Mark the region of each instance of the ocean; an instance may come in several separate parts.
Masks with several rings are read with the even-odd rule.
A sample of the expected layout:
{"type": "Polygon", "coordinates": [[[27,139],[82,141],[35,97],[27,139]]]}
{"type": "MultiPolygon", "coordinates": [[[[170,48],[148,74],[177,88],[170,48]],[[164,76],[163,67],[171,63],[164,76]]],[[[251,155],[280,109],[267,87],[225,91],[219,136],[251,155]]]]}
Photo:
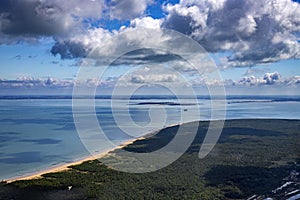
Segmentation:
{"type": "MultiPolygon", "coordinates": [[[[5,180],[30,174],[59,165],[74,162],[90,155],[81,141],[80,136],[77,132],[74,122],[72,107],[72,100],[71,96],[1,96],[0,102],[0,180],[5,180]]],[[[139,137],[149,132],[158,130],[169,125],[200,120],[216,120],[211,118],[211,104],[210,97],[206,96],[198,96],[196,100],[188,97],[181,97],[180,101],[172,96],[139,96],[133,97],[128,100],[122,97],[112,99],[108,96],[97,96],[95,99],[95,113],[84,112],[84,116],[91,116],[94,114],[98,120],[99,125],[110,141],[117,145],[134,138],[139,137]],[[133,128],[132,123],[136,124],[138,128],[133,128]]],[[[282,119],[300,119],[300,96],[228,96],[226,103],[226,110],[220,110],[221,112],[226,111],[225,119],[255,119],[259,118],[282,119]]],[[[103,152],[109,149],[108,141],[104,141],[100,144],[93,144],[96,152],[103,152]]],[[[93,130],[91,137],[97,137],[97,130],[93,130]]],[[[225,101],[221,99],[219,101],[225,101]]]]}

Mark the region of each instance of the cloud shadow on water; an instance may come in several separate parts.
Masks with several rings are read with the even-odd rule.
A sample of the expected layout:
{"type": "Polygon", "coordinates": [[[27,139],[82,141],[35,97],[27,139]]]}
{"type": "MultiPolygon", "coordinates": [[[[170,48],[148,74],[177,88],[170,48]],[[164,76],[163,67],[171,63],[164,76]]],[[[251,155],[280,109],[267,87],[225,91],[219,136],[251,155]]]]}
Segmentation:
{"type": "Polygon", "coordinates": [[[2,163],[11,164],[21,164],[32,163],[41,162],[46,158],[39,153],[41,152],[36,152],[32,151],[34,152],[28,152],[16,153],[10,154],[5,158],[0,159],[1,164],[2,163]]]}
{"type": "Polygon", "coordinates": [[[29,142],[41,145],[46,144],[57,144],[61,142],[61,140],[46,138],[42,138],[44,139],[27,139],[19,140],[19,142],[29,142]]]}
{"type": "Polygon", "coordinates": [[[26,164],[35,163],[39,163],[56,159],[59,159],[60,156],[56,155],[45,155],[40,153],[40,152],[35,151],[31,151],[29,152],[25,152],[8,154],[3,158],[0,159],[0,163],[11,164],[26,164]]]}

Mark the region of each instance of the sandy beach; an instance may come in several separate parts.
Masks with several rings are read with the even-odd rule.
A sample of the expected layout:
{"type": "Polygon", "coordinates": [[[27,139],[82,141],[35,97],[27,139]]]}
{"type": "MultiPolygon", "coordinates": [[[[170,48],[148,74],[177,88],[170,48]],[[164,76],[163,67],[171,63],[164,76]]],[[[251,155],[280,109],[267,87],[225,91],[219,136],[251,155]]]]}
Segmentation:
{"type": "Polygon", "coordinates": [[[142,140],[149,136],[153,134],[149,133],[142,137],[136,138],[132,140],[126,142],[114,148],[104,152],[99,153],[99,154],[89,156],[79,160],[72,162],[63,164],[48,168],[44,170],[38,171],[38,172],[16,177],[10,179],[4,180],[8,183],[9,183],[20,180],[25,180],[36,179],[41,178],[42,175],[47,173],[58,172],[68,170],[70,166],[74,165],[78,165],[84,162],[93,160],[101,158],[105,156],[109,153],[117,149],[120,149],[128,145],[133,143],[138,140],[142,140]]]}
{"type": "Polygon", "coordinates": [[[183,123],[174,123],[157,130],[153,130],[149,132],[144,134],[143,136],[130,140],[116,147],[106,151],[80,159],[76,161],[59,165],[54,166],[38,171],[35,173],[26,174],[24,175],[15,177],[8,179],[4,180],[8,183],[10,183],[19,180],[25,180],[36,179],[41,178],[42,175],[47,173],[58,172],[66,170],[68,170],[70,166],[74,165],[78,165],[84,162],[93,160],[101,158],[105,156],[109,153],[117,149],[120,149],[128,145],[133,143],[138,140],[143,140],[150,137],[154,135],[161,130],[179,125],[179,126],[183,123]]]}

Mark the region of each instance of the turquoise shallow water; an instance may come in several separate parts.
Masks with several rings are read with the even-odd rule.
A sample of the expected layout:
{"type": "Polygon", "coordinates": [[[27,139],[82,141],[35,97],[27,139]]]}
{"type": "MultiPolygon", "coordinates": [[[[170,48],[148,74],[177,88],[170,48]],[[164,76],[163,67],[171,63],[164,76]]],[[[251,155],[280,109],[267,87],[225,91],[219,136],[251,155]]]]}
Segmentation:
{"type": "MultiPolygon", "coordinates": [[[[5,99],[0,99],[0,180],[3,180],[28,174],[61,164],[71,162],[89,156],[89,154],[81,142],[76,130],[74,123],[72,109],[72,100],[67,98],[63,99],[5,99]]],[[[157,130],[167,125],[198,120],[210,120],[211,116],[210,101],[208,98],[198,99],[197,104],[193,101],[189,99],[183,99],[184,104],[179,105],[177,100],[173,99],[140,98],[131,100],[129,103],[122,99],[113,100],[113,115],[111,107],[112,100],[108,99],[95,99],[95,108],[100,126],[110,140],[117,144],[121,143],[132,138],[124,133],[121,129],[126,126],[130,132],[131,125],[127,123],[128,117],[134,122],[142,128],[137,131],[131,130],[134,136],[138,137],[150,131],[157,130]],[[151,122],[151,115],[153,119],[159,119],[150,126],[146,126],[151,122]],[[117,124],[114,117],[120,119],[117,124]],[[182,119],[183,111],[186,116],[182,119]],[[165,113],[167,117],[161,117],[165,113]],[[199,112],[192,112],[199,109],[199,112]]],[[[226,119],[254,118],[270,118],[293,119],[300,119],[300,114],[299,110],[300,104],[299,98],[285,99],[275,97],[269,98],[257,97],[233,97],[228,99],[226,113],[226,119]]],[[[94,144],[95,151],[99,152],[108,150],[109,145],[105,142],[98,144],[94,144]]],[[[86,112],[86,116],[92,115],[92,113],[86,112]]]]}

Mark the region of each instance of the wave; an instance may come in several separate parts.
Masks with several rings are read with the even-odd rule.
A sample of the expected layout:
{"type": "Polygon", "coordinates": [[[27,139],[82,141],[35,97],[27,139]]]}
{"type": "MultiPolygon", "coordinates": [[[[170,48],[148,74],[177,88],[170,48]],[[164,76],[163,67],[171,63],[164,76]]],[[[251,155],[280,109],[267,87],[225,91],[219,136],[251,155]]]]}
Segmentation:
{"type": "Polygon", "coordinates": [[[249,103],[262,103],[279,102],[300,102],[300,98],[280,98],[278,99],[263,99],[265,100],[261,99],[248,100],[244,100],[230,101],[226,103],[230,104],[234,104],[249,103]]]}
{"type": "MultiPolygon", "coordinates": [[[[111,100],[109,99],[124,100],[162,100],[162,99],[166,100],[189,99],[195,99],[194,96],[188,96],[180,95],[182,96],[170,95],[144,95],[122,96],[101,95],[91,96],[82,96],[62,95],[2,95],[0,98],[2,100],[15,100],[38,99],[104,99],[111,100]]],[[[279,96],[271,95],[262,96],[236,95],[220,96],[198,95],[196,98],[199,100],[212,100],[210,99],[218,100],[222,100],[226,99],[230,103],[238,103],[261,102],[277,102],[296,101],[296,102],[300,101],[300,96],[296,95],[297,96],[287,96],[277,95],[279,96]],[[233,99],[235,101],[229,101],[233,99]]]]}

